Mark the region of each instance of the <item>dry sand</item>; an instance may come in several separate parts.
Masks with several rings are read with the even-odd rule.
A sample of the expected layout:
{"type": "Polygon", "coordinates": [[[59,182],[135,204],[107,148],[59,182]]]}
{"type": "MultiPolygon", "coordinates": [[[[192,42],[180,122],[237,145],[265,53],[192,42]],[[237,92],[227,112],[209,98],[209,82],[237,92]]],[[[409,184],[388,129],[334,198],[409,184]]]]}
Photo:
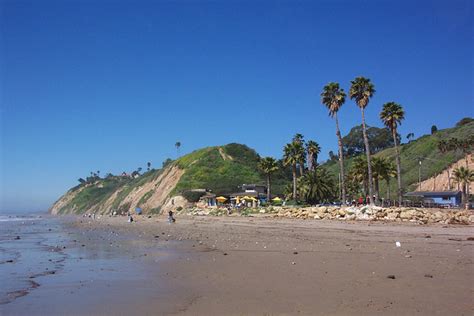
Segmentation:
{"type": "Polygon", "coordinates": [[[474,311],[473,297],[474,291],[474,241],[466,240],[474,235],[474,226],[444,226],[440,225],[422,226],[410,224],[386,224],[379,222],[349,222],[241,217],[192,217],[183,215],[171,226],[164,217],[137,217],[135,223],[127,223],[124,217],[77,221],[76,225],[91,236],[96,232],[112,230],[133,235],[137,243],[154,243],[171,247],[176,250],[175,254],[159,262],[159,273],[154,274],[167,288],[167,296],[157,296],[140,307],[143,314],[175,313],[186,315],[360,315],[388,314],[395,315],[472,315],[474,311]],[[402,247],[395,246],[398,240],[402,247]]]}

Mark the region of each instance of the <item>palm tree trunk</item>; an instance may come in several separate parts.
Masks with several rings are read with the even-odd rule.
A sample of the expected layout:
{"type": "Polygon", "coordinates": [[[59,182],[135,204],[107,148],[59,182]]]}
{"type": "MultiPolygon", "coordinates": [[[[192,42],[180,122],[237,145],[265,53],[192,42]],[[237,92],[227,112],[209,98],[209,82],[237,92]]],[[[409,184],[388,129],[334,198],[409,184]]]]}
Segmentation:
{"type": "Polygon", "coordinates": [[[402,194],[401,175],[401,165],[399,148],[398,146],[396,128],[392,128],[392,136],[393,136],[396,153],[396,158],[397,176],[398,194],[398,198],[399,206],[403,205],[402,204],[402,194]]]}
{"type": "Polygon", "coordinates": [[[386,179],[387,187],[387,200],[390,200],[390,180],[388,179],[386,179]]]}
{"type": "Polygon", "coordinates": [[[376,198],[377,203],[378,201],[380,196],[379,183],[379,179],[377,178],[374,179],[376,198]]]}
{"type": "Polygon", "coordinates": [[[364,109],[362,108],[361,107],[362,119],[363,134],[366,153],[367,158],[368,174],[368,187],[370,204],[374,206],[373,189],[373,185],[372,172],[370,156],[370,149],[366,130],[365,119],[364,109]]]}
{"type": "Polygon", "coordinates": [[[303,176],[304,174],[304,165],[305,164],[301,163],[299,165],[300,176],[303,176]]]}
{"type": "Polygon", "coordinates": [[[308,158],[308,168],[311,172],[312,171],[314,170],[313,165],[313,154],[311,153],[309,153],[308,158]]]}
{"type": "Polygon", "coordinates": [[[293,177],[293,198],[296,202],[297,200],[297,183],[296,178],[297,180],[296,169],[296,164],[294,164],[292,169],[293,177]]]}
{"type": "Polygon", "coordinates": [[[342,202],[345,203],[346,201],[345,179],[344,171],[343,150],[342,138],[341,135],[338,122],[337,113],[335,113],[334,118],[335,116],[336,128],[336,133],[338,140],[339,160],[340,169],[342,193],[342,202]]]}
{"type": "Polygon", "coordinates": [[[270,203],[271,195],[271,187],[270,174],[267,174],[267,203],[270,203]]]}

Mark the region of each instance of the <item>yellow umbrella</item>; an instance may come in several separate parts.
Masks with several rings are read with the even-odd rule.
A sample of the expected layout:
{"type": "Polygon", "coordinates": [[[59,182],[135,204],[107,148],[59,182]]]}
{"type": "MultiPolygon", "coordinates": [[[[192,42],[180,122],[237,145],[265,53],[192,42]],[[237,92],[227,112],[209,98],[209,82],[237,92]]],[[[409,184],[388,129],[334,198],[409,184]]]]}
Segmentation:
{"type": "Polygon", "coordinates": [[[276,197],[271,200],[273,201],[277,201],[277,202],[282,200],[278,197],[276,197]]]}
{"type": "Polygon", "coordinates": [[[243,197],[242,198],[242,199],[247,200],[251,199],[250,198],[249,196],[245,196],[243,197]]]}
{"type": "Polygon", "coordinates": [[[253,201],[257,201],[257,199],[253,197],[249,197],[249,200],[253,201]]]}
{"type": "Polygon", "coordinates": [[[220,196],[215,199],[220,202],[224,202],[228,199],[222,196],[220,196]]]}

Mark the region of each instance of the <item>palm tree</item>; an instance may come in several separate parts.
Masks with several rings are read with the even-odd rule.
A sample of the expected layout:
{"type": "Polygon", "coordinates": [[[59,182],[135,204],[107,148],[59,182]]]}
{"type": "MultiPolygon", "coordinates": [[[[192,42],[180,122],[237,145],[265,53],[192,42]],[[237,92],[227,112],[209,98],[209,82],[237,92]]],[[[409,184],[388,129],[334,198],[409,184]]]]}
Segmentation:
{"type": "Polygon", "coordinates": [[[408,142],[410,143],[411,139],[415,138],[414,137],[414,133],[408,133],[406,137],[408,142]]]}
{"type": "Polygon", "coordinates": [[[402,192],[403,192],[401,180],[401,164],[400,153],[398,145],[397,132],[397,126],[401,125],[401,121],[404,120],[404,111],[401,105],[394,102],[388,102],[383,105],[383,108],[380,114],[380,117],[383,123],[391,130],[394,142],[396,153],[397,180],[398,188],[398,201],[400,206],[402,203],[402,192]]]}
{"type": "Polygon", "coordinates": [[[299,179],[299,190],[302,197],[307,202],[305,203],[314,204],[333,199],[335,195],[335,184],[333,179],[326,170],[318,167],[313,170],[307,173],[299,179]]]}
{"type": "Polygon", "coordinates": [[[299,145],[298,162],[300,174],[300,176],[303,176],[304,172],[304,168],[306,160],[306,155],[304,145],[305,144],[304,137],[302,134],[298,133],[293,137],[292,142],[293,142],[299,145]]]}
{"type": "Polygon", "coordinates": [[[147,171],[150,171],[151,169],[151,162],[147,162],[147,171]]]}
{"type": "Polygon", "coordinates": [[[395,165],[391,162],[387,161],[386,172],[384,176],[385,182],[386,180],[387,192],[387,200],[390,200],[390,179],[397,176],[397,173],[395,165]]]}
{"type": "Polygon", "coordinates": [[[362,120],[363,134],[368,164],[367,163],[368,171],[368,177],[369,182],[368,184],[370,204],[374,206],[374,201],[372,191],[373,184],[372,183],[372,173],[370,159],[370,149],[367,134],[365,122],[365,115],[364,110],[367,106],[371,98],[375,92],[374,86],[369,79],[362,77],[356,77],[351,83],[349,94],[351,99],[355,99],[356,103],[361,110],[362,120]]]}
{"type": "Polygon", "coordinates": [[[345,102],[346,95],[343,89],[339,87],[339,83],[332,82],[323,87],[323,91],[321,94],[321,103],[327,107],[329,111],[329,115],[335,119],[336,127],[336,135],[338,139],[339,159],[339,163],[341,179],[342,200],[344,204],[346,201],[346,196],[345,179],[344,172],[343,149],[342,139],[340,131],[337,114],[339,110],[345,102]]]}
{"type": "Polygon", "coordinates": [[[367,162],[366,157],[360,155],[353,159],[349,173],[349,177],[354,181],[358,183],[361,183],[363,186],[364,195],[367,196],[368,192],[368,173],[367,162]]]}
{"type": "Polygon", "coordinates": [[[181,142],[177,141],[175,144],[175,146],[177,150],[177,158],[179,158],[180,154],[179,155],[179,150],[181,146],[181,142]]]}
{"type": "Polygon", "coordinates": [[[308,156],[308,168],[311,172],[312,171],[317,167],[317,159],[321,149],[318,143],[315,141],[309,140],[306,144],[306,149],[308,156]]]}
{"type": "Polygon", "coordinates": [[[293,142],[286,145],[285,144],[284,150],[283,161],[285,166],[291,166],[292,170],[293,182],[293,196],[294,200],[297,200],[297,180],[296,167],[299,161],[299,157],[301,150],[302,145],[298,143],[294,142],[293,142]]]}
{"type": "Polygon", "coordinates": [[[278,164],[276,160],[274,158],[270,157],[261,158],[258,164],[258,168],[266,175],[267,179],[267,202],[270,202],[271,196],[271,174],[278,170],[278,164]]]}
{"type": "Polygon", "coordinates": [[[372,166],[374,184],[375,190],[376,200],[378,201],[380,197],[379,182],[379,180],[383,180],[385,177],[386,172],[387,174],[387,162],[385,158],[381,157],[373,157],[371,162],[372,166]]]}
{"type": "Polygon", "coordinates": [[[470,183],[470,182],[474,181],[474,172],[469,169],[462,166],[460,167],[455,169],[453,173],[454,178],[455,182],[459,183],[462,187],[462,203],[467,209],[468,207],[468,202],[469,204],[468,197],[468,191],[470,183]]]}

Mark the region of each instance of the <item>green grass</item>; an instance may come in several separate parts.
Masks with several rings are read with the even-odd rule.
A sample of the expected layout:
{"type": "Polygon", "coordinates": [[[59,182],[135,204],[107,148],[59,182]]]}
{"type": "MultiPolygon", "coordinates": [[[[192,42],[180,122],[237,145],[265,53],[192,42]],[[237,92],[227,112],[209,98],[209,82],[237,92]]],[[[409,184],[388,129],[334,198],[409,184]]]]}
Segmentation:
{"type": "Polygon", "coordinates": [[[259,157],[255,151],[243,145],[235,144],[230,144],[222,147],[209,147],[196,151],[177,160],[177,164],[180,168],[184,168],[185,172],[173,191],[173,195],[188,190],[201,188],[204,189],[210,189],[217,194],[222,194],[235,192],[239,190],[237,186],[247,183],[265,183],[257,168],[257,164],[259,157]],[[234,159],[224,160],[219,149],[234,159]]]}
{"type": "Polygon", "coordinates": [[[147,202],[150,197],[154,194],[155,190],[151,190],[147,192],[140,198],[140,199],[137,205],[139,206],[137,207],[139,207],[147,202]]]}
{"type": "MultiPolygon", "coordinates": [[[[425,135],[407,144],[403,144],[401,147],[402,184],[406,191],[414,190],[418,181],[419,159],[421,158],[422,162],[421,175],[423,181],[438,174],[444,170],[449,166],[463,157],[462,153],[456,152],[441,153],[438,149],[438,141],[452,138],[465,139],[474,134],[474,123],[470,123],[463,126],[440,130],[433,135],[425,135]]],[[[336,179],[339,172],[339,164],[335,161],[324,163],[323,165],[336,179]]],[[[386,157],[395,163],[395,148],[389,148],[378,153],[374,156],[386,157]]],[[[391,197],[394,198],[396,193],[396,178],[393,178],[390,185],[391,197]]],[[[345,169],[346,175],[350,170],[350,166],[354,158],[345,159],[345,169]]],[[[381,181],[380,186],[381,196],[385,197],[386,187],[385,181],[381,181]]]]}

